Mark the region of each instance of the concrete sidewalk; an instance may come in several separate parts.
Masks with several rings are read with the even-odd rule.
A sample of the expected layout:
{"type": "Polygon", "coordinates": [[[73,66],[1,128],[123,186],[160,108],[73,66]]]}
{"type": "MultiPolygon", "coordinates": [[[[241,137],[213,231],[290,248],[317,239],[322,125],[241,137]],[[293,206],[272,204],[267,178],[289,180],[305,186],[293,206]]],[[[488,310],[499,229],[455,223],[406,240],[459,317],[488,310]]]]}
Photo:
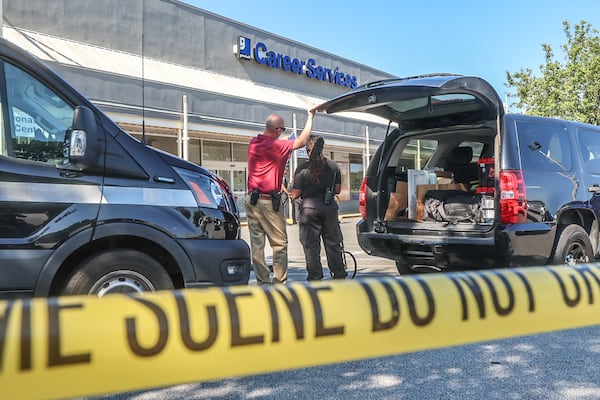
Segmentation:
{"type": "MultiPolygon", "coordinates": [[[[356,224],[359,220],[361,216],[351,215],[345,215],[340,217],[340,225],[344,239],[344,248],[352,253],[357,261],[357,278],[364,277],[391,276],[399,276],[394,261],[378,257],[370,256],[363,251],[358,244],[356,234],[356,224]]],[[[299,240],[298,224],[287,225],[288,241],[288,281],[306,281],[307,276],[303,248],[299,240]]],[[[250,247],[249,232],[246,224],[242,224],[241,235],[250,247]]],[[[267,241],[265,248],[265,255],[269,265],[272,261],[272,250],[267,241]]],[[[329,279],[329,272],[326,268],[327,263],[323,248],[321,252],[325,279],[329,279]]],[[[250,280],[250,284],[256,284],[254,273],[251,273],[250,280]]]]}
{"type": "MultiPolygon", "coordinates": [[[[306,274],[305,259],[302,246],[299,241],[298,228],[298,224],[290,224],[287,226],[288,240],[288,281],[306,281],[306,274]]],[[[267,264],[272,264],[272,249],[269,244],[268,239],[266,239],[265,254],[267,264]]],[[[247,223],[242,224],[241,234],[242,238],[250,245],[249,233],[247,223]]],[[[252,271],[250,278],[250,284],[256,284],[256,279],[254,274],[252,271]]]]}

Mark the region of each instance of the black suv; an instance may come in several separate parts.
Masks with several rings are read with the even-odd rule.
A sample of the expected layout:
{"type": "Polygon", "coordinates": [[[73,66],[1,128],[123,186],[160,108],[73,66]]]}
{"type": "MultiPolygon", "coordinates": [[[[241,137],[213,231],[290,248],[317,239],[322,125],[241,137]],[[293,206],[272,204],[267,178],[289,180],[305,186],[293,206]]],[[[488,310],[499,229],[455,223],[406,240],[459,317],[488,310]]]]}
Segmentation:
{"type": "Polygon", "coordinates": [[[343,111],[364,112],[376,115],[392,123],[383,142],[372,159],[361,187],[360,198],[361,219],[357,225],[358,242],[368,254],[394,259],[401,274],[455,268],[493,268],[534,265],[587,263],[598,256],[600,201],[600,127],[562,120],[504,113],[502,101],[490,84],[480,78],[448,74],[439,74],[381,81],[364,85],[323,104],[319,109],[331,113],[343,111]]]}

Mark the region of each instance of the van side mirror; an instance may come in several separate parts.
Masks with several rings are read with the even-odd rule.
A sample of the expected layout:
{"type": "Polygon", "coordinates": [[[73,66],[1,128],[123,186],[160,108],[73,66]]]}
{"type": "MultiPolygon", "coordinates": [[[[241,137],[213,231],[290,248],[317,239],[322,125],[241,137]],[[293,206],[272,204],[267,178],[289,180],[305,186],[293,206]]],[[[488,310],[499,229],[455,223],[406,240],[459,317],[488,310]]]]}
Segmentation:
{"type": "Polygon", "coordinates": [[[59,168],[68,170],[87,171],[94,170],[102,168],[102,161],[100,138],[95,117],[92,110],[84,106],[77,106],[74,111],[72,129],[66,133],[63,148],[64,156],[66,160],[66,164],[60,165],[59,168]]]}

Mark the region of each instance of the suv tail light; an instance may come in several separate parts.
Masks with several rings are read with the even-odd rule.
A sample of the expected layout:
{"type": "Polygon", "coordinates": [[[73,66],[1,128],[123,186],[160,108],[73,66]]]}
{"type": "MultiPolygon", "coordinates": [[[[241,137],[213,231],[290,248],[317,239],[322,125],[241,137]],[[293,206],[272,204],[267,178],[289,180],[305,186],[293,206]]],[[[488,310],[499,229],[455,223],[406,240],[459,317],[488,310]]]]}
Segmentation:
{"type": "Polygon", "coordinates": [[[359,208],[362,218],[366,220],[367,219],[366,202],[367,180],[366,176],[362,181],[361,184],[359,194],[359,208]]]}
{"type": "Polygon", "coordinates": [[[527,202],[524,178],[521,170],[502,170],[499,175],[500,185],[500,219],[501,223],[522,223],[526,222],[527,212],[528,207],[527,202]]]}
{"type": "Polygon", "coordinates": [[[477,163],[479,170],[478,182],[479,180],[478,186],[476,189],[476,193],[480,193],[493,195],[494,193],[495,176],[494,171],[494,158],[487,157],[489,158],[480,158],[477,163]]]}

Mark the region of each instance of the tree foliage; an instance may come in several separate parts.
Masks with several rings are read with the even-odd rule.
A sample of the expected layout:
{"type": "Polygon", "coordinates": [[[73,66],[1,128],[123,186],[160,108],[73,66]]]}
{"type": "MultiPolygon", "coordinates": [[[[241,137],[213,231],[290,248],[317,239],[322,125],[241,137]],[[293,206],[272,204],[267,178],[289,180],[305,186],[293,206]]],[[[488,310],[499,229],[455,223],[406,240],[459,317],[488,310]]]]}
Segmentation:
{"type": "Polygon", "coordinates": [[[522,69],[518,72],[513,73],[507,72],[507,87],[516,89],[516,96],[519,100],[514,104],[528,114],[568,119],[593,124],[600,125],[600,39],[598,30],[592,28],[590,24],[583,20],[572,28],[568,22],[563,22],[563,28],[568,41],[560,47],[564,56],[564,62],[556,60],[551,46],[543,43],[542,48],[545,54],[545,64],[540,65],[541,76],[535,76],[531,69],[522,69]]]}

